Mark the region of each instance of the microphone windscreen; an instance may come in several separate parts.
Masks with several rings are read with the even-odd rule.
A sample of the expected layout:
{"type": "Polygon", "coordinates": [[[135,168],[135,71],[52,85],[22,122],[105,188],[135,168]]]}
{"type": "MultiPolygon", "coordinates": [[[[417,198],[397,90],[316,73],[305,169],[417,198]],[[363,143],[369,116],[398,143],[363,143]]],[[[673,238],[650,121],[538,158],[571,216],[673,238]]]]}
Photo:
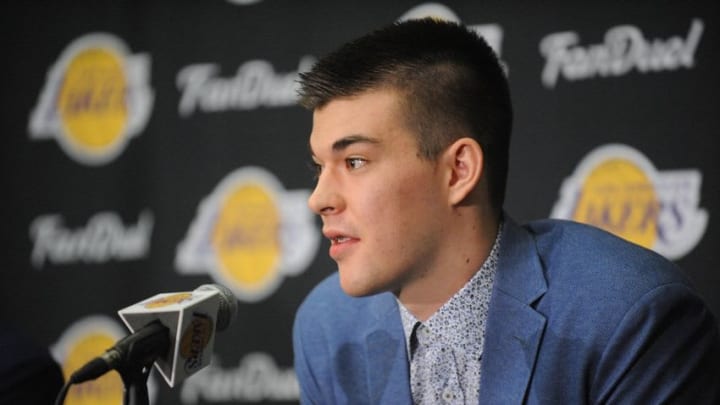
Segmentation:
{"type": "Polygon", "coordinates": [[[237,299],[231,290],[223,285],[215,284],[204,284],[196,289],[202,291],[213,290],[219,292],[219,305],[216,322],[216,331],[224,331],[236,318],[238,310],[238,306],[237,299]]]}

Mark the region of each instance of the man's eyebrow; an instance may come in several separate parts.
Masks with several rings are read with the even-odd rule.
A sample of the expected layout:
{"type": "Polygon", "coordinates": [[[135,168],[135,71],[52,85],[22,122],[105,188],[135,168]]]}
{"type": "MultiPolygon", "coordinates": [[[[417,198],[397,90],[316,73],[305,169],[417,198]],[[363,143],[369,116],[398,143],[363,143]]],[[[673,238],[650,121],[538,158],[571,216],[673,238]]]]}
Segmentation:
{"type": "MultiPolygon", "coordinates": [[[[379,144],[381,141],[378,139],[363,135],[358,134],[356,135],[350,135],[342,138],[334,142],[332,146],[332,151],[336,153],[342,151],[348,147],[353,144],[360,143],[379,144]]],[[[316,156],[309,142],[308,143],[308,148],[310,153],[312,157],[316,156]]]]}
{"type": "Polygon", "coordinates": [[[338,152],[344,150],[349,146],[356,143],[365,143],[376,144],[380,143],[380,140],[370,137],[363,135],[349,135],[338,140],[333,143],[332,148],[333,152],[338,152]]]}

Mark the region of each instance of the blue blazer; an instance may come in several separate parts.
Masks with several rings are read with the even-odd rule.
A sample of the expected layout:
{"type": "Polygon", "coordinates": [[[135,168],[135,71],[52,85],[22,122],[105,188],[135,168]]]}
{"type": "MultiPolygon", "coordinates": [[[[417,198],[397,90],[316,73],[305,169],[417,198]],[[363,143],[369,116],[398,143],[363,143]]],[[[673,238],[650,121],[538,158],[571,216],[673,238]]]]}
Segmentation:
{"type": "MultiPolygon", "coordinates": [[[[661,403],[720,404],[720,339],[716,320],[679,269],[659,255],[592,227],[566,221],[544,220],[521,227],[506,217],[497,275],[491,299],[481,363],[480,404],[657,404],[661,403]]],[[[362,298],[348,297],[340,288],[337,274],[332,274],[312,291],[298,310],[293,331],[295,365],[303,404],[411,404],[408,359],[400,317],[394,296],[390,292],[362,298]]]]}

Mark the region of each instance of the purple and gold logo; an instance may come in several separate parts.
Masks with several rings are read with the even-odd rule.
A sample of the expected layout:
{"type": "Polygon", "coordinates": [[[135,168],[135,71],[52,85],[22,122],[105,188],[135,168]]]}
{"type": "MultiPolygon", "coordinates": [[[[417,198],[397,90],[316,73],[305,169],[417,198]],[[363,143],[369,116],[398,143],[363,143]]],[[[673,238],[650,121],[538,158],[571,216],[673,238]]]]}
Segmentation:
{"type": "Polygon", "coordinates": [[[273,293],[286,276],[295,275],[305,270],[315,255],[319,246],[320,236],[314,222],[314,216],[307,206],[308,190],[287,191],[273,174],[258,167],[245,167],[230,173],[202,203],[185,239],[179,244],[176,259],[176,266],[181,273],[192,274],[208,273],[220,283],[229,287],[239,299],[248,302],[259,301],[273,293]]]}
{"type": "Polygon", "coordinates": [[[583,158],[572,175],[564,181],[560,193],[560,198],[553,209],[551,217],[578,221],[599,227],[642,246],[652,249],[670,259],[679,259],[693,249],[704,235],[708,219],[707,211],[699,207],[700,198],[701,172],[691,169],[658,172],[651,162],[641,153],[635,149],[621,144],[609,144],[597,148],[583,158]]]}
{"type": "MultiPolygon", "coordinates": [[[[65,330],[51,350],[54,358],[61,366],[65,379],[84,365],[104,352],[127,334],[126,330],[113,320],[103,315],[94,315],[86,317],[75,322],[65,330]]],[[[71,386],[64,403],[68,405],[114,405],[122,403],[124,395],[124,386],[119,374],[114,372],[103,375],[97,379],[71,386]]],[[[157,384],[152,376],[148,381],[148,387],[151,403],[153,403],[157,392],[157,384]]]]}
{"type": "Polygon", "coordinates": [[[49,69],[45,85],[40,94],[39,100],[30,117],[29,130],[31,139],[56,139],[64,151],[73,159],[83,164],[98,165],[110,162],[123,151],[132,136],[136,136],[144,129],[152,107],[153,93],[149,86],[150,60],[146,54],[131,54],[125,44],[117,37],[104,33],[92,33],[76,39],[64,50],[55,64],[49,69]]]}
{"type": "Polygon", "coordinates": [[[212,318],[206,314],[198,313],[193,313],[190,323],[184,331],[180,341],[179,351],[180,355],[184,360],[184,365],[185,371],[189,374],[193,373],[203,367],[203,358],[205,350],[211,340],[213,334],[214,326],[212,318]]]}

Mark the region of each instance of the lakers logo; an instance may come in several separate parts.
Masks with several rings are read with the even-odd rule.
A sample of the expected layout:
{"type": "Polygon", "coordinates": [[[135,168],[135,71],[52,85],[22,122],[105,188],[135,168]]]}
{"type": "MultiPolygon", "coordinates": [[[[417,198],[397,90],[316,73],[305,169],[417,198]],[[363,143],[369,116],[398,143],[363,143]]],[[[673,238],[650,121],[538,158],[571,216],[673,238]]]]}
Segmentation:
{"type": "MultiPolygon", "coordinates": [[[[78,321],[67,329],[52,348],[52,352],[55,358],[61,365],[64,377],[67,381],[69,376],[90,361],[104,352],[127,334],[116,322],[104,316],[91,316],[78,321]]],[[[68,393],[64,403],[68,405],[115,405],[123,402],[124,386],[119,374],[113,372],[104,375],[96,379],[72,386],[68,393]]],[[[148,381],[148,391],[152,398],[155,394],[157,388],[153,378],[148,381]]]]}
{"type": "Polygon", "coordinates": [[[315,229],[314,217],[305,204],[310,191],[287,191],[271,173],[256,167],[246,167],[229,174],[202,203],[185,240],[179,245],[176,260],[176,266],[180,272],[190,274],[207,272],[219,282],[231,288],[239,299],[251,302],[258,301],[273,293],[285,276],[297,274],[305,269],[316,254],[319,243],[319,232],[315,229]]]}
{"type": "Polygon", "coordinates": [[[169,294],[156,299],[152,299],[144,303],[143,306],[148,309],[160,308],[172,305],[181,303],[185,301],[191,300],[193,296],[191,292],[186,292],[184,293],[179,293],[169,294]]]}
{"type": "Polygon", "coordinates": [[[31,114],[29,129],[32,139],[43,139],[55,137],[65,151],[78,162],[94,165],[104,164],[115,158],[125,147],[130,137],[135,136],[143,129],[148,118],[153,96],[148,84],[149,76],[149,58],[144,55],[130,55],[125,45],[113,35],[95,33],[77,39],[63,52],[58,62],[51,67],[37,106],[31,114]]]}
{"type": "Polygon", "coordinates": [[[596,149],[583,159],[573,175],[563,183],[560,200],[555,204],[551,217],[569,219],[599,227],[637,244],[653,249],[671,259],[677,259],[691,250],[703,236],[707,222],[707,211],[698,208],[701,174],[695,170],[681,170],[659,173],[647,158],[638,151],[625,145],[611,144],[596,149]]]}
{"type": "Polygon", "coordinates": [[[442,21],[447,21],[460,23],[461,21],[457,14],[447,6],[437,3],[425,3],[416,6],[404,13],[399,19],[399,21],[403,21],[413,19],[417,19],[430,18],[442,21]]]}
{"type": "Polygon", "coordinates": [[[647,247],[653,247],[657,235],[657,225],[659,210],[659,202],[652,183],[646,174],[633,162],[622,159],[610,159],[601,163],[590,172],[582,184],[572,219],[588,223],[608,230],[626,239],[647,247]]]}
{"type": "Polygon", "coordinates": [[[194,373],[203,367],[203,358],[206,347],[210,344],[214,328],[212,318],[206,314],[194,313],[191,322],[184,331],[180,340],[179,353],[184,360],[184,367],[187,373],[194,373]]]}
{"type": "Polygon", "coordinates": [[[229,192],[219,209],[219,215],[212,234],[212,245],[215,250],[219,271],[226,277],[236,280],[249,290],[257,290],[271,281],[275,276],[274,271],[281,257],[280,234],[280,214],[274,198],[266,187],[259,184],[240,184],[229,192]]]}

